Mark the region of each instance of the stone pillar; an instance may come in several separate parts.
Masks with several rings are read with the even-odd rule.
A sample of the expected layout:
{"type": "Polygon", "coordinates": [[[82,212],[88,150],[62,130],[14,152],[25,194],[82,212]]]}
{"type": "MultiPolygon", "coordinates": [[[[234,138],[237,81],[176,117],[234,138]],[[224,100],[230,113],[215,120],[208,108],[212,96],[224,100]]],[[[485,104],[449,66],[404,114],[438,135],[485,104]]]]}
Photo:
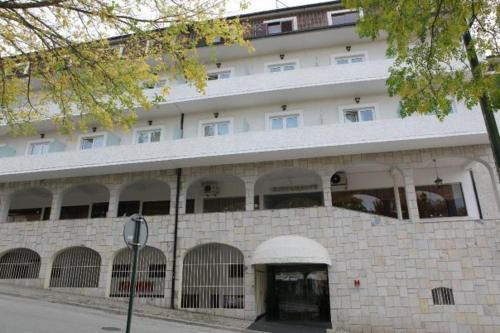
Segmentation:
{"type": "Polygon", "coordinates": [[[63,195],[63,189],[61,188],[57,188],[52,190],[52,200],[50,214],[49,220],[58,220],[60,217],[60,213],[62,205],[63,195]]]}
{"type": "Polygon", "coordinates": [[[407,167],[403,169],[403,173],[405,190],[407,205],[408,212],[410,220],[414,222],[419,220],[419,215],[415,188],[414,181],[414,173],[412,168],[407,167]]]}
{"type": "Polygon", "coordinates": [[[0,223],[4,223],[7,222],[8,214],[11,202],[9,193],[5,192],[1,193],[0,194],[0,223]]]}
{"type": "Polygon", "coordinates": [[[246,180],[245,181],[245,187],[246,211],[253,211],[255,208],[255,204],[254,200],[255,192],[254,193],[255,187],[255,183],[254,179],[248,179],[246,180]]]}
{"type": "Polygon", "coordinates": [[[109,199],[107,215],[105,215],[109,218],[116,218],[118,213],[118,208],[121,189],[121,185],[112,184],[114,185],[109,185],[107,186],[109,190],[110,195],[109,199]]]}
{"type": "Polygon", "coordinates": [[[391,172],[391,174],[393,182],[394,191],[395,201],[397,213],[397,218],[402,221],[403,217],[401,203],[400,197],[399,194],[399,185],[398,187],[396,172],[398,172],[394,169],[392,169],[391,172]]]}
{"type": "Polygon", "coordinates": [[[331,175],[325,175],[327,176],[322,176],[323,195],[324,197],[324,206],[327,207],[332,207],[332,202],[331,183],[331,175]]]}

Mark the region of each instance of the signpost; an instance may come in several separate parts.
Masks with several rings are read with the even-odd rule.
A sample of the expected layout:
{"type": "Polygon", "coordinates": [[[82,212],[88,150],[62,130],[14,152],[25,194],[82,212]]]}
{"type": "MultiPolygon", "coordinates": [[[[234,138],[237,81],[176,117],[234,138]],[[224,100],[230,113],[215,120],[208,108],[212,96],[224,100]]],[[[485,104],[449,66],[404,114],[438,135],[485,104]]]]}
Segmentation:
{"type": "Polygon", "coordinates": [[[146,244],[148,237],[148,226],[146,220],[141,215],[135,214],[129,217],[129,221],[124,225],[123,234],[124,240],[128,247],[134,251],[133,256],[132,271],[129,292],[129,300],[127,320],[126,333],[130,333],[133,308],[133,301],[135,293],[136,275],[138,257],[138,253],[146,244]]]}

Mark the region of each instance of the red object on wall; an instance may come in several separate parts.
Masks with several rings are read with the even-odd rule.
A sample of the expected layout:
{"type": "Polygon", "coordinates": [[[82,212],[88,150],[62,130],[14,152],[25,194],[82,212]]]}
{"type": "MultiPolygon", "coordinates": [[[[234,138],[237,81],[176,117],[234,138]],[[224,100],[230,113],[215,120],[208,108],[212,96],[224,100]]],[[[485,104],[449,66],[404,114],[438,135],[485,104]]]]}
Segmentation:
{"type": "Polygon", "coordinates": [[[360,280],[354,280],[354,285],[355,287],[359,287],[360,285],[360,280]]]}

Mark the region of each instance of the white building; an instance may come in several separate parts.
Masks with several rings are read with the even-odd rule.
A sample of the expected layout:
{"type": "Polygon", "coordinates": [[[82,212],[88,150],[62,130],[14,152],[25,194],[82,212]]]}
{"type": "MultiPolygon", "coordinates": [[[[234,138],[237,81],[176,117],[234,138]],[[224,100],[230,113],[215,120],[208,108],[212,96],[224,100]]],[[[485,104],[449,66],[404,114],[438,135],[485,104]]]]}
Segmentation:
{"type": "MultiPolygon", "coordinates": [[[[123,242],[122,229],[127,215],[138,212],[146,216],[150,232],[148,246],[141,254],[137,290],[142,302],[250,319],[266,315],[269,320],[300,320],[325,321],[354,332],[500,332],[500,187],[481,112],[454,101],[452,113],[442,123],[433,116],[399,117],[397,98],[389,98],[385,82],[392,60],[385,57],[386,41],[360,40],[353,26],[359,14],[341,9],[337,1],[252,14],[246,17],[251,23],[250,37],[256,50],[251,54],[238,47],[216,46],[218,61],[211,63],[208,49],[199,48],[211,73],[205,95],[180,81],[173,83],[171,93],[155,112],[141,112],[134,131],[109,133],[97,128],[71,139],[59,135],[51,125],[39,122],[37,137],[10,138],[5,127],[0,127],[0,281],[120,299],[129,295],[130,259],[123,242]]],[[[160,86],[147,90],[152,97],[160,86]]]]}

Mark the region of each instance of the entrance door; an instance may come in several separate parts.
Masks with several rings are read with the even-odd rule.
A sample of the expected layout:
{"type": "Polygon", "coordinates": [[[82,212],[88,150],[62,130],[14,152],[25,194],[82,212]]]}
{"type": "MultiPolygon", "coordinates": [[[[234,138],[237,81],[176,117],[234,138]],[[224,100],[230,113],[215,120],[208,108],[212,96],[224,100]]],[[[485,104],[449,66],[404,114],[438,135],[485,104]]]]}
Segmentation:
{"type": "Polygon", "coordinates": [[[329,293],[327,265],[279,265],[275,266],[268,266],[267,311],[267,320],[289,320],[312,321],[330,321],[330,314],[329,293]]]}

